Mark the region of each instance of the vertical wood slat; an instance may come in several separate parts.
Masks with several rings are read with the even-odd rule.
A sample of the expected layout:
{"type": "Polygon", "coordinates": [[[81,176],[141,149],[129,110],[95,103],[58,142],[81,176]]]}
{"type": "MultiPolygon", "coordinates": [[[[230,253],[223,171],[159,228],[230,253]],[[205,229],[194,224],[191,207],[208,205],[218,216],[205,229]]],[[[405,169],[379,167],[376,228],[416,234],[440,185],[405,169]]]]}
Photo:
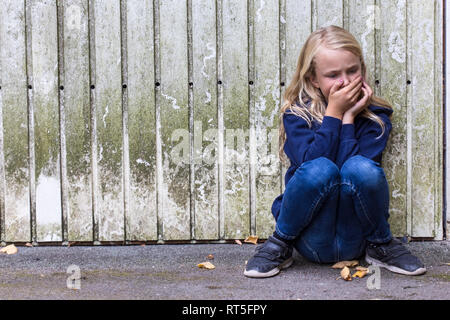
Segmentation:
{"type": "Polygon", "coordinates": [[[376,55],[375,46],[375,20],[377,11],[375,5],[374,0],[365,0],[361,1],[357,0],[347,0],[347,12],[346,16],[348,16],[347,22],[348,24],[347,29],[357,40],[361,46],[367,70],[367,80],[370,86],[374,88],[375,78],[375,53],[376,55]]]}
{"type": "Polygon", "coordinates": [[[195,209],[195,222],[194,239],[219,239],[218,176],[218,127],[217,104],[216,38],[216,2],[208,0],[192,0],[192,80],[193,102],[193,154],[192,163],[194,168],[193,173],[193,209],[195,209]]]}
{"type": "Polygon", "coordinates": [[[224,216],[225,210],[225,197],[224,192],[225,188],[224,165],[224,150],[225,152],[224,143],[224,98],[223,75],[223,29],[223,0],[216,0],[216,49],[217,57],[216,61],[217,83],[217,116],[218,132],[217,136],[218,140],[218,209],[218,235],[221,240],[225,238],[225,220],[224,216]]]}
{"type": "Polygon", "coordinates": [[[122,121],[122,128],[123,132],[122,139],[122,164],[123,186],[122,190],[123,194],[123,232],[125,242],[129,237],[127,230],[128,217],[130,213],[129,206],[130,208],[130,162],[129,151],[128,106],[128,48],[128,31],[127,24],[128,26],[127,2],[120,0],[120,49],[121,71],[121,78],[122,94],[121,99],[122,121]]]}
{"type": "Polygon", "coordinates": [[[163,209],[162,211],[163,204],[161,191],[163,182],[162,165],[162,149],[161,126],[161,67],[160,32],[160,9],[159,0],[153,0],[153,18],[154,40],[154,48],[155,92],[155,115],[156,137],[156,193],[157,209],[156,207],[157,215],[157,231],[158,243],[162,243],[163,239],[164,228],[163,219],[163,209]]]}
{"type": "MultiPolygon", "coordinates": [[[[280,94],[279,101],[280,109],[283,105],[284,101],[284,94],[287,86],[289,85],[287,75],[287,54],[286,56],[287,48],[287,0],[280,0],[279,9],[279,44],[280,68],[279,72],[280,76],[280,94]]],[[[284,192],[284,178],[287,169],[285,165],[280,160],[279,165],[279,173],[280,171],[279,180],[280,182],[278,192],[280,193],[284,192]]],[[[278,141],[276,153],[275,153],[278,160],[279,160],[279,150],[280,146],[279,135],[279,130],[277,136],[278,141]]],[[[278,130],[280,125],[280,115],[278,113],[276,123],[278,130]]],[[[276,222],[271,222],[274,224],[276,222]]]]}
{"type": "Polygon", "coordinates": [[[68,245],[68,210],[69,206],[68,201],[67,159],[66,146],[66,121],[65,116],[66,112],[65,105],[65,96],[64,87],[65,79],[64,56],[64,1],[56,1],[57,39],[57,52],[58,74],[57,90],[58,94],[59,120],[60,144],[60,165],[61,197],[61,235],[62,245],[68,245]]]}
{"type": "MultiPolygon", "coordinates": [[[[2,56],[2,52],[0,48],[0,245],[5,245],[5,199],[6,188],[5,165],[4,147],[3,124],[3,93],[2,88],[3,80],[2,56]]],[[[2,25],[0,23],[0,39],[3,39],[2,29],[2,25]]],[[[0,7],[0,17],[2,12],[0,7]]]]}
{"type": "Polygon", "coordinates": [[[120,40],[120,1],[95,0],[95,27],[96,81],[95,85],[96,97],[96,113],[92,115],[96,118],[96,130],[98,145],[98,185],[97,189],[99,238],[100,241],[120,241],[124,239],[123,184],[123,145],[122,100],[120,40]]]}
{"type": "Polygon", "coordinates": [[[410,194],[412,203],[411,235],[418,237],[433,237],[435,206],[434,200],[435,194],[434,185],[435,149],[434,144],[436,143],[434,127],[434,118],[429,116],[435,114],[434,79],[434,2],[411,1],[407,3],[408,10],[407,14],[408,18],[408,74],[411,83],[408,87],[408,106],[412,111],[410,120],[412,145],[411,174],[411,183],[412,189],[410,194]]]}
{"type": "Polygon", "coordinates": [[[254,199],[256,210],[256,231],[260,237],[267,238],[274,231],[274,221],[271,211],[272,202],[279,194],[280,186],[280,164],[278,154],[278,120],[280,96],[280,40],[279,5],[278,0],[266,1],[257,0],[254,7],[255,61],[254,109],[250,112],[254,114],[255,138],[254,145],[256,154],[251,157],[255,167],[255,195],[254,199]]]}
{"type": "Polygon", "coordinates": [[[256,197],[257,199],[256,190],[256,147],[256,132],[255,99],[256,76],[255,67],[255,18],[255,0],[249,0],[247,1],[248,39],[248,75],[249,85],[248,108],[249,115],[248,120],[248,153],[249,161],[248,165],[249,169],[248,173],[249,175],[249,230],[250,234],[256,234],[256,197]]]}
{"type": "Polygon", "coordinates": [[[91,163],[92,154],[91,150],[90,95],[90,81],[89,12],[89,0],[65,0],[63,5],[64,11],[64,37],[63,41],[64,49],[64,103],[64,120],[61,125],[65,132],[66,146],[65,150],[67,171],[67,225],[68,241],[93,241],[93,225],[91,163]]]}
{"type": "Polygon", "coordinates": [[[58,77],[57,34],[57,10],[55,1],[46,1],[32,0],[30,4],[32,43],[32,72],[33,82],[32,86],[34,109],[34,133],[35,150],[36,220],[37,241],[61,241],[61,197],[60,152],[59,147],[60,143],[59,126],[58,90],[57,81],[58,77]],[[55,194],[60,195],[55,198],[55,194]]]}
{"type": "Polygon", "coordinates": [[[98,217],[99,213],[98,196],[98,156],[97,119],[96,115],[97,111],[97,97],[95,89],[96,77],[97,79],[96,70],[96,46],[95,42],[96,37],[95,30],[95,0],[88,0],[88,10],[89,54],[89,70],[90,94],[89,98],[90,108],[91,147],[91,164],[92,196],[92,236],[94,245],[100,244],[99,239],[99,221],[98,217]]]}
{"type": "Polygon", "coordinates": [[[378,1],[375,9],[379,10],[379,14],[375,14],[375,19],[380,18],[379,22],[374,21],[379,28],[375,30],[378,36],[376,46],[378,54],[376,61],[376,78],[379,82],[377,94],[390,102],[393,109],[391,120],[393,127],[386,149],[383,154],[383,165],[390,189],[390,216],[389,221],[392,233],[396,236],[403,236],[407,234],[407,212],[410,212],[407,205],[408,193],[407,169],[408,159],[408,134],[407,130],[408,116],[407,89],[406,58],[407,50],[406,45],[407,37],[406,4],[404,0],[398,1],[378,1]]]}
{"type": "Polygon", "coordinates": [[[27,64],[25,13],[25,1],[3,1],[0,10],[0,39],[4,45],[0,45],[1,85],[1,92],[2,100],[1,105],[3,137],[4,174],[1,183],[4,187],[2,195],[3,199],[3,206],[0,210],[3,218],[1,222],[3,227],[1,242],[30,241],[31,230],[30,213],[30,197],[28,143],[27,72],[26,62],[27,64]]]}
{"type": "Polygon", "coordinates": [[[25,6],[25,31],[26,61],[27,93],[28,128],[28,147],[29,169],[30,214],[30,237],[33,245],[37,244],[36,208],[36,184],[35,180],[36,174],[35,139],[34,134],[35,130],[34,126],[35,122],[34,115],[35,112],[33,96],[33,81],[32,36],[31,16],[32,16],[31,8],[32,4],[31,0],[25,0],[24,4],[25,6]]]}
{"type": "Polygon", "coordinates": [[[195,242],[196,234],[196,212],[194,195],[195,191],[194,173],[195,167],[193,159],[194,155],[194,135],[196,132],[194,125],[194,101],[193,78],[194,77],[193,64],[193,4],[192,0],[186,0],[186,31],[187,44],[186,48],[187,54],[187,62],[188,94],[188,113],[189,143],[189,195],[190,193],[189,202],[189,206],[190,238],[192,242],[195,242]]]}
{"type": "Polygon", "coordinates": [[[344,27],[344,11],[343,0],[312,0],[313,2],[312,12],[313,24],[313,31],[324,26],[333,25],[344,27]]]}
{"type": "Polygon", "coordinates": [[[165,240],[181,240],[190,238],[190,208],[189,181],[190,145],[188,99],[188,64],[186,51],[187,45],[187,10],[186,1],[181,5],[179,0],[168,0],[159,2],[160,24],[161,91],[161,111],[160,116],[162,151],[162,169],[163,178],[159,190],[161,196],[164,231],[163,235],[165,240]]]}
{"type": "Polygon", "coordinates": [[[130,195],[129,208],[126,219],[126,230],[127,240],[157,240],[156,201],[156,174],[155,115],[155,95],[153,29],[153,0],[133,0],[127,2],[127,27],[128,83],[126,83],[128,92],[128,124],[129,146],[130,180],[130,195]]]}
{"type": "MultiPolygon", "coordinates": [[[[283,66],[285,70],[285,87],[289,86],[292,80],[293,75],[297,67],[297,61],[302,47],[310,34],[313,30],[314,20],[314,1],[306,1],[286,0],[285,19],[285,65],[283,66]],[[299,23],[300,21],[304,23],[299,23]]],[[[285,175],[288,167],[282,164],[281,169],[281,193],[284,193],[285,189],[285,175]]],[[[278,129],[280,124],[278,120],[278,129]]]]}
{"type": "Polygon", "coordinates": [[[248,144],[249,112],[248,108],[249,100],[248,55],[248,30],[247,1],[234,0],[222,2],[223,34],[223,122],[225,132],[224,143],[224,209],[224,237],[233,239],[246,237],[249,233],[249,215],[250,211],[249,194],[249,175],[248,144]]]}
{"type": "Polygon", "coordinates": [[[443,239],[444,235],[444,216],[443,211],[445,171],[443,165],[445,155],[443,154],[444,138],[444,133],[443,96],[443,81],[442,79],[443,71],[443,4],[440,0],[434,3],[434,131],[433,135],[436,139],[434,145],[434,176],[432,181],[435,195],[434,200],[434,206],[435,210],[433,232],[433,236],[437,239],[443,239]]]}

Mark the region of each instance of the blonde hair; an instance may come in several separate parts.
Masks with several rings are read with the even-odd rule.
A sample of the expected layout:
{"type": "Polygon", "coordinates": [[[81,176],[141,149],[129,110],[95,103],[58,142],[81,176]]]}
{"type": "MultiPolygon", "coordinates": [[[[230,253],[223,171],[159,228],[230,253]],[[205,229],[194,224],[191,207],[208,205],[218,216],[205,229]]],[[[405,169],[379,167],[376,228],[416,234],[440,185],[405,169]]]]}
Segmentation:
{"type": "MultiPolygon", "coordinates": [[[[326,110],[326,100],[319,88],[314,87],[311,81],[311,77],[315,75],[315,56],[321,46],[325,46],[330,49],[343,49],[352,53],[360,59],[361,65],[361,75],[368,79],[366,67],[361,48],[357,40],[349,32],[342,28],[337,26],[331,25],[317,30],[310,35],[303,46],[298,59],[296,70],[290,83],[285,92],[283,97],[284,101],[280,110],[279,121],[280,119],[279,134],[279,157],[283,164],[287,165],[284,150],[284,146],[286,139],[286,135],[283,122],[283,115],[287,109],[296,115],[304,119],[311,129],[313,119],[321,124],[326,110]]],[[[367,108],[358,115],[376,122],[382,127],[382,133],[379,138],[384,134],[385,129],[385,125],[381,118],[367,108]]],[[[379,97],[373,95],[369,103],[390,109],[392,109],[391,105],[385,100],[379,97]]]]}

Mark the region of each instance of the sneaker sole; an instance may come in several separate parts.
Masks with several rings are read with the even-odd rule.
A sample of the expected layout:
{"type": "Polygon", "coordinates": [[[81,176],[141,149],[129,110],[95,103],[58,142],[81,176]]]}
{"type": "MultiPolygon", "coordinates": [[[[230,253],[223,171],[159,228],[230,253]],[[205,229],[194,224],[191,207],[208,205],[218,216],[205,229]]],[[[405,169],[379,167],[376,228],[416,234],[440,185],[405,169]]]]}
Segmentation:
{"type": "Polygon", "coordinates": [[[276,275],[283,269],[285,269],[291,266],[294,260],[293,257],[291,257],[277,267],[267,272],[263,273],[259,272],[255,270],[244,270],[244,275],[248,277],[255,278],[264,278],[271,277],[276,275]]]}
{"type": "Polygon", "coordinates": [[[366,254],[365,258],[366,262],[375,266],[377,266],[385,268],[395,273],[397,273],[407,275],[420,275],[425,273],[427,269],[423,267],[418,269],[414,271],[409,271],[401,269],[401,268],[386,264],[369,256],[366,254]]]}

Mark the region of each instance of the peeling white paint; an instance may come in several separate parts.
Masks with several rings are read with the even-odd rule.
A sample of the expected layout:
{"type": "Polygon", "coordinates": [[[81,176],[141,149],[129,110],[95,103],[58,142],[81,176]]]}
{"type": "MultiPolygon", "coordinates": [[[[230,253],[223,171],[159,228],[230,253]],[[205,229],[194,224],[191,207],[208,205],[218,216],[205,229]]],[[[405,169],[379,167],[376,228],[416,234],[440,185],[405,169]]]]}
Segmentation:
{"type": "Polygon", "coordinates": [[[161,92],[161,95],[167,99],[167,100],[171,101],[172,107],[172,108],[176,110],[181,108],[179,107],[181,106],[177,105],[177,99],[161,92]]]}

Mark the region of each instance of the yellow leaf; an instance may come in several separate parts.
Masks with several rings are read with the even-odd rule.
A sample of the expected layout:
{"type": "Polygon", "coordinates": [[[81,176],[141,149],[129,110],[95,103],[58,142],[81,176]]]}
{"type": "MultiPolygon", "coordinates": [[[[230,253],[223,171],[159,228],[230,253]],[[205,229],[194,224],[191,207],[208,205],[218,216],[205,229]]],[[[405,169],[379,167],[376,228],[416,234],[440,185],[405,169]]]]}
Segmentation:
{"type": "Polygon", "coordinates": [[[351,281],[352,279],[352,277],[351,277],[349,268],[346,265],[341,271],[340,273],[342,278],[347,281],[351,281]]]}
{"type": "Polygon", "coordinates": [[[244,242],[249,243],[257,244],[258,237],[256,236],[248,236],[244,241],[244,242]]]}
{"type": "Polygon", "coordinates": [[[242,242],[238,239],[235,240],[235,241],[238,245],[242,245],[242,242]]]}
{"type": "Polygon", "coordinates": [[[197,265],[199,268],[210,269],[215,269],[215,267],[212,263],[208,262],[204,262],[202,263],[201,263],[197,265]]]}
{"type": "Polygon", "coordinates": [[[10,244],[12,245],[9,245],[1,249],[0,248],[0,253],[14,254],[18,252],[18,251],[14,244],[10,244]]]}
{"type": "Polygon", "coordinates": [[[353,267],[358,265],[358,261],[357,260],[354,260],[350,261],[342,261],[338,262],[331,267],[335,269],[340,269],[346,267],[353,267]]]}
{"type": "Polygon", "coordinates": [[[353,277],[357,277],[362,278],[369,272],[365,271],[359,270],[361,271],[356,271],[353,275],[353,277]]]}

